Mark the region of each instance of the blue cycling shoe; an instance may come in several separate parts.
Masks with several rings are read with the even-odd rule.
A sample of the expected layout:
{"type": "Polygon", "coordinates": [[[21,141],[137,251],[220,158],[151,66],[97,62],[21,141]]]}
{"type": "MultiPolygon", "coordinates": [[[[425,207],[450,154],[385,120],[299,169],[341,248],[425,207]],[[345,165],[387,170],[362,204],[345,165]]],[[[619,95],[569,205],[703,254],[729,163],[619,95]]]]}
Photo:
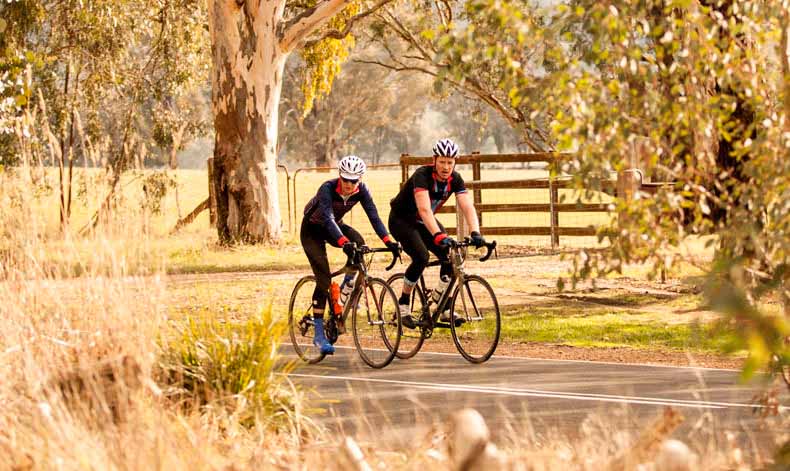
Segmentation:
{"type": "Polygon", "coordinates": [[[313,340],[313,344],[317,347],[319,347],[322,354],[326,355],[330,355],[334,353],[335,349],[333,345],[326,339],[324,332],[324,322],[323,318],[314,318],[315,335],[313,340]]]}

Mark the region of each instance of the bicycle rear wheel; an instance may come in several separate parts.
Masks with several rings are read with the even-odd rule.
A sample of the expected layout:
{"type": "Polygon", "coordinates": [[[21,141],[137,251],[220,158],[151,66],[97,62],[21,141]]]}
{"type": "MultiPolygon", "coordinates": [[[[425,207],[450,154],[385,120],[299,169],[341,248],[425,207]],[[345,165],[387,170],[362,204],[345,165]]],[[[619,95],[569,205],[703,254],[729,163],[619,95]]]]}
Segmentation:
{"type": "Polygon", "coordinates": [[[374,368],[382,368],[388,365],[395,356],[398,350],[402,329],[396,295],[383,279],[371,278],[363,284],[364,289],[358,289],[354,294],[352,301],[352,327],[354,340],[358,353],[365,363],[374,368]]]}
{"type": "MultiPolygon", "coordinates": [[[[396,356],[401,359],[406,359],[411,358],[417,354],[421,348],[425,339],[422,329],[419,326],[413,329],[403,326],[401,339],[396,356]]],[[[410,303],[411,313],[416,323],[419,322],[423,309],[427,302],[425,295],[418,285],[412,290],[410,303]]],[[[386,283],[391,287],[397,297],[402,293],[403,281],[406,276],[402,273],[391,276],[386,283]]]]}
{"type": "Polygon", "coordinates": [[[457,287],[453,295],[451,306],[451,311],[456,317],[456,321],[451,323],[451,331],[453,340],[459,352],[464,358],[473,363],[482,363],[488,360],[496,349],[499,340],[501,324],[498,303],[492,288],[485,279],[476,275],[468,275],[461,286],[457,287]]]}
{"type": "Polygon", "coordinates": [[[316,284],[315,276],[310,275],[302,278],[298,281],[293,290],[290,298],[288,319],[289,325],[289,331],[293,347],[299,357],[304,361],[310,364],[318,363],[326,356],[312,343],[315,332],[313,318],[312,297],[316,284]]]}

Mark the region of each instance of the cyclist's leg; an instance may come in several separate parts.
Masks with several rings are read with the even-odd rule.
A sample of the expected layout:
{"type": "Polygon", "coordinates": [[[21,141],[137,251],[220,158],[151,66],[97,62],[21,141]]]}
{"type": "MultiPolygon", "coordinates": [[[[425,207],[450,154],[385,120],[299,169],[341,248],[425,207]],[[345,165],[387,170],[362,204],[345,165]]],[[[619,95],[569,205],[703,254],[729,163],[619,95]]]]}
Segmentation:
{"type": "MultiPolygon", "coordinates": [[[[440,272],[440,276],[443,278],[449,278],[452,274],[452,266],[449,259],[448,252],[446,249],[439,247],[433,243],[433,237],[423,225],[420,235],[429,250],[441,261],[440,272]]],[[[437,220],[440,230],[444,232],[445,230],[444,226],[437,220]]]]}
{"type": "MultiPolygon", "coordinates": [[[[436,246],[433,242],[433,238],[426,229],[420,233],[429,249],[437,258],[441,262],[440,269],[440,277],[443,284],[441,286],[446,286],[449,282],[453,272],[447,249],[436,246]]],[[[449,309],[446,309],[442,314],[440,318],[443,322],[450,322],[450,316],[449,309]]],[[[437,221],[439,225],[440,230],[444,232],[445,230],[443,225],[437,221]]],[[[441,287],[437,288],[441,291],[441,287]]]]}
{"type": "Polygon", "coordinates": [[[329,264],[326,252],[325,230],[321,226],[304,222],[301,227],[300,234],[300,241],[307,256],[316,279],[316,286],[313,293],[312,300],[315,331],[314,343],[320,348],[322,353],[334,353],[334,348],[327,340],[324,334],[324,328],[323,320],[329,286],[331,281],[329,264]]]}
{"type": "Polygon", "coordinates": [[[356,243],[358,246],[365,245],[365,241],[362,235],[356,230],[352,227],[344,223],[340,223],[338,226],[343,234],[352,242],[356,243]]]}
{"type": "Polygon", "coordinates": [[[425,233],[429,232],[420,224],[400,218],[391,213],[388,223],[390,232],[401,245],[403,249],[411,258],[411,262],[407,268],[405,273],[402,290],[399,294],[399,303],[401,314],[402,324],[409,328],[415,328],[415,323],[410,312],[410,305],[411,293],[419,278],[429,261],[429,253],[425,242],[419,232],[421,228],[425,233]]]}

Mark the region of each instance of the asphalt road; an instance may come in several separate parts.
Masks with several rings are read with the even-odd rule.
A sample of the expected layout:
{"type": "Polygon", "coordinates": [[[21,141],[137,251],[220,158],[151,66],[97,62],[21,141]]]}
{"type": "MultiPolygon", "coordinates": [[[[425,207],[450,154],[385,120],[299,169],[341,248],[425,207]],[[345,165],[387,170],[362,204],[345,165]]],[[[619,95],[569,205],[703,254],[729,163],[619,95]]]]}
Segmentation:
{"type": "Polygon", "coordinates": [[[495,436],[501,438],[510,434],[559,432],[568,437],[577,436],[597,422],[619,429],[638,429],[652,422],[669,405],[687,417],[678,433],[692,433],[700,429],[738,432],[758,430],[758,416],[754,413],[753,398],[760,385],[745,386],[738,384],[738,371],[697,368],[619,364],[579,361],[494,357],[483,365],[469,364],[458,355],[422,352],[410,360],[396,360],[383,370],[373,370],[362,363],[352,348],[339,348],[337,353],[317,365],[303,365],[290,375],[292,381],[315,390],[310,406],[323,409],[318,420],[349,433],[385,436],[397,442],[410,442],[423,437],[433,424],[443,423],[449,414],[462,407],[473,407],[482,413],[495,436]]]}

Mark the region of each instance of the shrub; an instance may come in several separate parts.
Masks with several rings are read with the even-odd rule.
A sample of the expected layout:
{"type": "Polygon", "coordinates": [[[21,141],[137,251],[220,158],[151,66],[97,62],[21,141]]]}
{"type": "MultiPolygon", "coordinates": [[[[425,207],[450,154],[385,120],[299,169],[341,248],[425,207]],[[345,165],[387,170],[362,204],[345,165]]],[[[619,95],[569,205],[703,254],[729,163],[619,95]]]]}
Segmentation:
{"type": "Polygon", "coordinates": [[[194,406],[202,408],[220,406],[233,411],[240,422],[250,425],[255,421],[264,421],[276,427],[293,423],[299,407],[300,393],[289,381],[284,373],[292,370],[294,364],[282,361],[278,355],[278,348],[288,326],[284,322],[276,320],[270,307],[262,309],[260,316],[239,323],[207,316],[188,318],[175,339],[166,343],[161,366],[161,382],[168,385],[167,395],[186,406],[194,406]]]}

